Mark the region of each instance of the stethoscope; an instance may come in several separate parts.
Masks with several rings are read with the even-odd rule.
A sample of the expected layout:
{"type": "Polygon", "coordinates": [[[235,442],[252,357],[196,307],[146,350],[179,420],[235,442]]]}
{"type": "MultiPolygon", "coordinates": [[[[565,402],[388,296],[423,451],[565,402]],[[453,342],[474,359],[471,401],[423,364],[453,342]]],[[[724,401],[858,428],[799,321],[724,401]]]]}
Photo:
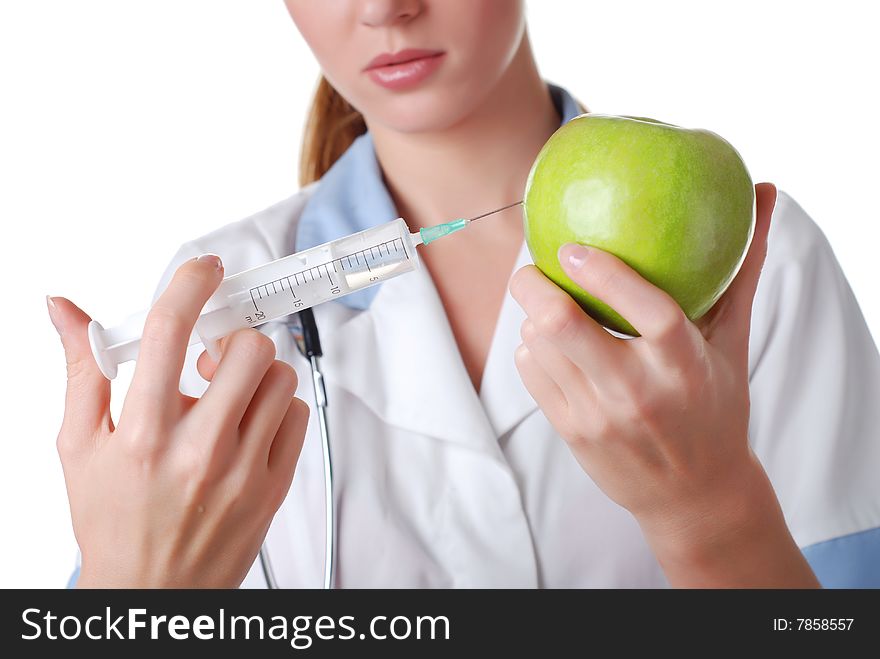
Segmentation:
{"type": "MultiPolygon", "coordinates": [[[[327,399],[320,359],[323,355],[318,330],[312,308],[291,315],[286,323],[294,338],[298,350],[310,363],[314,392],[322,442],[325,508],[325,538],[323,584],[323,589],[332,589],[334,582],[335,556],[335,530],[332,465],[327,416],[327,399]]],[[[260,563],[268,589],[278,589],[265,541],[259,552],[260,563]]]]}

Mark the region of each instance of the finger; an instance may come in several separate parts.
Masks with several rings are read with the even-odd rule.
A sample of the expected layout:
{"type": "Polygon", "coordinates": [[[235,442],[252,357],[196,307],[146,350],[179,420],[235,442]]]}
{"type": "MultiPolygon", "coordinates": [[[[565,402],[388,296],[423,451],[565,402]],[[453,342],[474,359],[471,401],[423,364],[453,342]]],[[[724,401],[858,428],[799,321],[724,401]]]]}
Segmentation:
{"type": "Polygon", "coordinates": [[[215,255],[207,254],[186,262],[178,268],[168,286],[152,307],[147,317],[140,344],[138,358],[130,389],[139,403],[149,403],[163,409],[173,400],[178,399],[180,378],[191,333],[202,308],[221,282],[223,275],[222,261],[215,255]]]}
{"type": "Polygon", "coordinates": [[[573,282],[609,306],[626,319],[654,348],[678,355],[687,354],[693,349],[697,331],[676,301],[666,292],[650,283],[631,267],[615,256],[602,250],[569,242],[560,248],[558,256],[561,265],[573,282]]]}
{"type": "Polygon", "coordinates": [[[68,299],[61,297],[47,298],[50,317],[61,337],[67,368],[67,381],[63,427],[70,430],[73,437],[94,438],[100,431],[113,431],[110,409],[111,383],[102,374],[93,356],[88,337],[88,328],[91,318],[68,299]]]}
{"type": "Polygon", "coordinates": [[[751,317],[752,305],[767,252],[767,241],[777,197],[776,187],[771,183],[760,183],[755,186],[756,198],[756,219],[755,228],[747,254],[739,271],[727,290],[700,325],[709,340],[730,350],[747,351],[751,317]]]}
{"type": "MultiPolygon", "coordinates": [[[[197,361],[197,369],[200,375],[207,381],[211,381],[216,371],[218,364],[205,349],[200,355],[197,361]]],[[[221,355],[231,335],[227,335],[218,339],[218,348],[221,355]]]]}
{"type": "Polygon", "coordinates": [[[278,474],[283,474],[286,480],[282,480],[285,494],[289,487],[301,452],[310,415],[310,408],[306,402],[298,398],[293,398],[289,404],[288,410],[272,442],[269,454],[268,463],[269,470],[278,474]]]}
{"type": "Polygon", "coordinates": [[[208,353],[207,351],[203,351],[200,355],[197,361],[197,369],[202,378],[209,382],[211,381],[216,371],[218,365],[208,353]]]}
{"type": "Polygon", "coordinates": [[[521,329],[521,337],[524,344],[540,365],[545,373],[558,385],[566,399],[571,403],[583,398],[593,386],[584,372],[565,355],[558,346],[541,335],[532,321],[527,318],[523,323],[521,329]]]}
{"type": "Polygon", "coordinates": [[[241,449],[244,456],[265,466],[268,462],[268,455],[274,438],[287,412],[296,391],[298,380],[296,373],[291,365],[283,361],[275,360],[270,366],[258,387],[240,423],[241,449]]]}
{"type": "Polygon", "coordinates": [[[624,358],[624,349],[616,339],[584,312],[571,296],[551,281],[535,265],[526,265],[511,276],[510,293],[528,315],[538,333],[555,344],[585,373],[591,377],[597,377],[624,358]]]}
{"type": "Polygon", "coordinates": [[[514,352],[514,361],[524,386],[531,396],[549,419],[557,414],[564,414],[568,407],[568,402],[560,387],[546,372],[541,364],[525,344],[521,344],[514,352]]]}
{"type": "Polygon", "coordinates": [[[199,407],[215,427],[240,426],[244,415],[269,368],[275,360],[276,347],[272,339],[252,327],[234,332],[221,345],[221,358],[210,384],[202,396],[199,407]]]}

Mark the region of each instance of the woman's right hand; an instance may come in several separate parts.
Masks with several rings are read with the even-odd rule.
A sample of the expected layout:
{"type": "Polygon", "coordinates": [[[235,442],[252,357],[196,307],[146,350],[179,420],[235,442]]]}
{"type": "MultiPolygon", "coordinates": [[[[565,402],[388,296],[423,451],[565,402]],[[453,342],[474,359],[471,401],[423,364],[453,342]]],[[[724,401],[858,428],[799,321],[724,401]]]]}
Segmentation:
{"type": "Polygon", "coordinates": [[[294,397],[298,379],[291,365],[276,359],[273,340],[253,329],[240,330],[221,341],[222,357],[217,365],[203,354],[198,367],[211,384],[199,400],[180,393],[179,382],[190,334],[201,310],[223,278],[221,259],[209,254],[182,264],[148,315],[133,379],[116,425],[110,415],[110,382],[102,375],[92,355],[87,336],[88,316],[65,298],[49,298],[50,315],[61,336],[67,363],[67,390],[64,416],[57,442],[69,498],[74,531],[83,559],[77,587],[235,587],[240,585],[257,554],[272,519],[290,487],[304,437],[309,411],[305,402],[294,397]]]}

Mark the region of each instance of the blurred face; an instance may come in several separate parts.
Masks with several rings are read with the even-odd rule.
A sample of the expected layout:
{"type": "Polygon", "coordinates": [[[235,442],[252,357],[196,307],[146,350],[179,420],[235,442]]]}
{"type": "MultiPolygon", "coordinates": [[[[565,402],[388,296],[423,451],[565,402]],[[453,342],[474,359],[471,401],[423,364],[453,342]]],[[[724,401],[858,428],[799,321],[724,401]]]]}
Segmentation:
{"type": "Polygon", "coordinates": [[[285,0],[288,10],[316,58],[326,78],[365,118],[369,125],[380,124],[402,133],[439,130],[455,124],[479,106],[508,68],[523,38],[525,26],[523,0],[285,0]]]}

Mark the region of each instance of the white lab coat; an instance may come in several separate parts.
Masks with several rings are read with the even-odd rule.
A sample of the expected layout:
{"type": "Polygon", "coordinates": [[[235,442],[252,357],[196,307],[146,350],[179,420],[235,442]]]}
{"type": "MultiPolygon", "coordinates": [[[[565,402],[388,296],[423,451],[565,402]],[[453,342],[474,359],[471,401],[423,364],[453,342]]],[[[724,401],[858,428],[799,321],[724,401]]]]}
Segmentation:
{"type": "MultiPolygon", "coordinates": [[[[472,386],[429,272],[424,268],[383,283],[368,310],[355,310],[334,301],[314,308],[322,340],[335,478],[338,525],[338,587],[661,587],[668,584],[632,515],[609,500],[580,468],[521,382],[512,359],[524,313],[507,292],[491,345],[479,397],[472,386]]],[[[772,480],[796,542],[803,547],[880,527],[880,442],[880,359],[854,298],[823,234],[791,197],[780,191],[771,229],[767,260],[755,300],[749,364],[752,410],[749,439],[772,480]]],[[[294,482],[268,533],[267,546],[281,587],[320,587],[323,561],[324,511],[321,445],[309,368],[283,322],[271,322],[259,328],[276,342],[277,357],[292,363],[300,377],[297,394],[313,408],[294,482]]],[[[289,254],[298,217],[314,185],[271,208],[182,245],[156,289],[163,290],[175,268],[186,259],[208,251],[222,256],[228,275],[289,254]]],[[[201,347],[190,348],[180,386],[185,393],[199,396],[207,386],[194,367],[201,347]]],[[[243,586],[265,586],[258,561],[243,586]]],[[[515,268],[532,261],[523,243],[515,268]]]]}

